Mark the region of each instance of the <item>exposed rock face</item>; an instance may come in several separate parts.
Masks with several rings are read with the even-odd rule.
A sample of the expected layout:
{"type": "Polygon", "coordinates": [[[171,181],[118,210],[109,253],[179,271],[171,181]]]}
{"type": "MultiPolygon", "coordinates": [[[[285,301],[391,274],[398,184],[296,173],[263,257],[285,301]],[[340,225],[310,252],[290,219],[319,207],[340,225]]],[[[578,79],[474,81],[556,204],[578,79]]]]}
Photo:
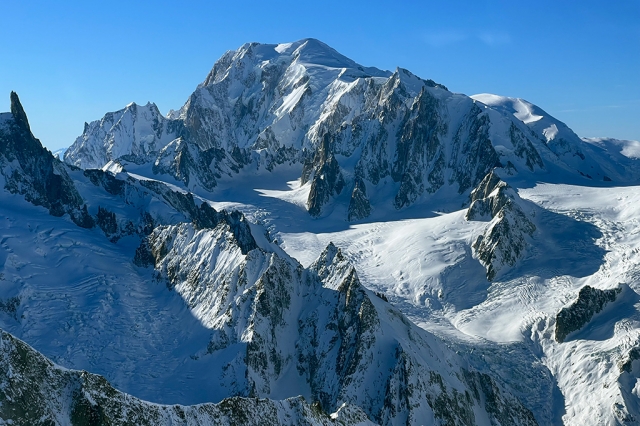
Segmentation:
{"type": "Polygon", "coordinates": [[[562,309],[556,316],[555,337],[557,342],[562,343],[571,332],[579,330],[589,323],[595,314],[599,313],[608,303],[614,302],[623,289],[620,286],[616,288],[607,290],[601,290],[585,285],[580,291],[576,300],[570,305],[562,309]]]}
{"type": "Polygon", "coordinates": [[[179,120],[167,119],[161,115],[156,105],[151,103],[141,106],[133,103],[118,111],[106,114],[101,120],[86,124],[83,133],[65,154],[66,160],[77,167],[86,168],[101,168],[111,160],[122,158],[137,164],[149,162],[155,159],[155,155],[170,142],[180,136],[183,131],[183,123],[179,120]]]}
{"type": "Polygon", "coordinates": [[[311,187],[307,203],[309,213],[313,216],[319,216],[321,213],[322,206],[328,202],[332,196],[340,194],[345,185],[344,179],[339,166],[331,149],[329,135],[324,135],[320,148],[316,153],[313,159],[310,163],[306,163],[303,170],[302,179],[303,185],[309,178],[311,181],[311,187]]]}
{"type": "MultiPolygon", "coordinates": [[[[146,235],[132,259],[138,267],[153,267],[155,280],[166,282],[168,289],[178,294],[201,326],[211,332],[209,342],[189,356],[207,358],[211,379],[223,396],[287,398],[303,395],[317,402],[310,407],[300,400],[260,401],[239,398],[193,407],[151,405],[116,391],[102,377],[60,369],[9,335],[1,334],[0,387],[2,418],[38,424],[94,424],[133,422],[137,424],[198,424],[209,421],[215,424],[251,422],[280,422],[291,417],[291,423],[332,424],[332,419],[321,413],[338,411],[336,421],[367,423],[367,417],[386,425],[434,423],[468,424],[500,422],[535,424],[532,414],[500,384],[469,369],[464,359],[456,355],[436,337],[410,323],[399,311],[361,285],[355,269],[332,243],[307,270],[263,237],[255,239],[251,226],[239,212],[219,212],[192,195],[155,180],[140,180],[123,172],[116,175],[100,170],[82,170],[57,162],[30,134],[22,108],[16,103],[13,114],[0,117],[4,136],[12,131],[25,135],[30,156],[16,148],[20,138],[3,138],[3,168],[22,171],[26,181],[47,187],[47,180],[60,175],[43,173],[49,165],[58,165],[76,198],[83,225],[98,226],[114,244],[125,235],[146,235]],[[363,410],[342,406],[346,402],[363,410]]],[[[320,167],[311,171],[312,177],[326,181],[329,190],[339,193],[344,184],[328,137],[318,153],[320,167]]],[[[18,297],[1,301],[0,310],[16,317],[18,309],[27,309],[18,297]]],[[[42,196],[36,184],[19,194],[42,196]]],[[[106,288],[108,279],[103,277],[101,286],[106,288]]],[[[8,183],[12,175],[3,175],[8,183]]]]}
{"type": "Polygon", "coordinates": [[[251,425],[374,425],[358,407],[344,405],[334,414],[330,416],[315,405],[309,405],[301,396],[279,401],[264,399],[234,397],[226,399],[217,404],[208,403],[195,406],[163,405],[146,402],[116,390],[102,376],[58,367],[28,345],[0,329],[0,418],[13,424],[32,425],[101,425],[112,424],[159,425],[217,425],[221,426],[242,424],[251,425]]]}
{"type": "Polygon", "coordinates": [[[620,373],[628,372],[627,373],[632,372],[633,368],[633,362],[640,359],[640,346],[636,345],[631,348],[624,358],[620,361],[618,365],[620,373]]]}
{"type": "Polygon", "coordinates": [[[503,207],[507,204],[511,203],[512,199],[506,193],[510,188],[508,184],[500,179],[500,177],[493,171],[487,175],[471,193],[471,203],[465,216],[466,220],[489,220],[495,218],[503,207]]]}
{"type": "Polygon", "coordinates": [[[528,244],[525,237],[531,237],[536,228],[534,224],[527,216],[520,205],[522,201],[517,194],[506,182],[502,181],[496,173],[492,170],[471,193],[471,204],[465,216],[467,220],[479,220],[490,221],[482,235],[478,236],[472,246],[474,253],[487,270],[487,277],[489,281],[493,280],[499,272],[507,266],[514,266],[524,253],[528,244]]]}
{"type": "Polygon", "coordinates": [[[348,221],[363,219],[369,216],[371,212],[371,206],[367,195],[366,186],[363,180],[359,178],[356,178],[348,210],[348,221]]]}
{"type": "Polygon", "coordinates": [[[4,177],[4,187],[11,192],[23,195],[28,202],[48,208],[51,215],[60,216],[68,213],[79,222],[83,224],[81,207],[83,202],[67,172],[66,167],[52,156],[50,152],[44,148],[31,132],[27,117],[16,93],[11,92],[11,114],[4,113],[0,120],[0,172],[4,177]]]}
{"type": "Polygon", "coordinates": [[[119,179],[110,173],[95,169],[88,169],[81,173],[56,159],[31,133],[26,114],[16,94],[11,92],[11,114],[3,113],[0,117],[0,170],[5,180],[5,190],[23,195],[27,201],[49,209],[50,214],[57,216],[68,214],[77,225],[86,228],[99,227],[113,243],[125,235],[148,235],[156,224],[164,222],[175,223],[176,219],[191,221],[198,229],[216,227],[220,221],[226,221],[240,242],[245,252],[257,247],[245,218],[238,212],[217,212],[206,203],[197,203],[192,194],[173,190],[160,181],[138,181],[130,177],[125,180],[119,179]],[[121,211],[112,211],[93,200],[95,193],[89,194],[86,200],[79,194],[76,184],[84,185],[86,180],[109,197],[116,197],[124,201],[125,208],[121,211]],[[150,199],[160,199],[181,216],[172,220],[146,211],[146,205],[150,199]],[[126,207],[132,207],[137,211],[133,217],[126,207]]]}

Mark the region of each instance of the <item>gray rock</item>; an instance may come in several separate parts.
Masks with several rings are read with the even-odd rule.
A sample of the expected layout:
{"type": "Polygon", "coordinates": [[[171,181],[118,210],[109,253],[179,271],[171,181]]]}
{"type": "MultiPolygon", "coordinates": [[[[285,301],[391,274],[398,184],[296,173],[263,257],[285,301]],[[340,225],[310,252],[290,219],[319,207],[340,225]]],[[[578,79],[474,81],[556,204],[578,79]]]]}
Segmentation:
{"type": "Polygon", "coordinates": [[[11,118],[4,121],[4,125],[0,127],[0,172],[5,176],[5,188],[12,193],[23,195],[28,202],[48,209],[50,214],[54,216],[62,216],[68,213],[71,218],[84,224],[82,209],[83,201],[67,171],[67,167],[53,156],[32,134],[30,128],[26,114],[15,92],[11,92],[11,118]]]}
{"type": "MultiPolygon", "coordinates": [[[[325,206],[334,202],[346,184],[345,176],[355,176],[369,187],[390,183],[397,184],[397,189],[389,202],[398,209],[405,208],[449,185],[456,189],[462,203],[468,191],[476,186],[491,169],[502,164],[494,146],[491,117],[470,98],[448,92],[445,86],[419,78],[401,67],[391,73],[361,66],[316,40],[304,39],[285,48],[255,43],[246,44],[220,58],[204,81],[191,95],[181,110],[165,118],[158,116],[155,106],[130,106],[89,125],[65,155],[66,162],[83,166],[100,167],[108,160],[145,161],[153,163],[153,174],[172,176],[191,190],[197,187],[212,190],[223,175],[231,177],[246,170],[264,167],[269,171],[282,164],[303,163],[302,183],[312,183],[307,206],[311,216],[320,216],[325,206]],[[322,73],[315,73],[315,63],[331,68],[322,73]],[[339,170],[344,158],[351,169],[339,170]]],[[[546,148],[535,135],[526,135],[514,124],[508,134],[501,134],[513,148],[508,158],[531,169],[545,166],[535,146],[546,148]]],[[[368,214],[362,185],[354,185],[353,207],[347,210],[349,220],[368,214]]]]}
{"type": "Polygon", "coordinates": [[[350,221],[362,219],[368,217],[371,212],[371,206],[367,194],[366,187],[363,180],[360,178],[356,178],[348,209],[348,220],[350,221]]]}
{"type": "Polygon", "coordinates": [[[486,278],[490,281],[496,278],[497,274],[508,266],[512,267],[524,254],[528,246],[527,237],[531,237],[536,229],[535,225],[520,206],[523,202],[517,194],[506,182],[502,181],[496,173],[492,170],[471,193],[471,203],[465,216],[467,220],[481,220],[489,222],[482,235],[478,236],[472,246],[475,255],[487,270],[486,278]]]}
{"type": "Polygon", "coordinates": [[[615,301],[617,296],[621,293],[622,287],[606,290],[600,290],[586,285],[581,288],[577,298],[572,304],[564,308],[556,315],[555,338],[557,342],[562,343],[570,333],[579,330],[589,323],[595,314],[599,313],[606,305],[615,301]]]}
{"type": "Polygon", "coordinates": [[[0,329],[0,419],[19,425],[175,425],[200,425],[204,424],[220,426],[235,425],[373,425],[361,409],[346,405],[331,417],[316,405],[310,405],[301,396],[279,401],[260,398],[230,397],[216,404],[210,403],[191,406],[163,405],[147,402],[121,392],[114,388],[104,377],[83,371],[71,370],[57,366],[26,344],[0,329]]]}
{"type": "Polygon", "coordinates": [[[330,198],[341,193],[345,185],[345,182],[338,163],[331,148],[329,134],[323,136],[322,142],[311,163],[305,164],[306,170],[303,170],[303,176],[310,176],[311,182],[311,187],[307,202],[308,211],[313,216],[319,216],[322,211],[322,206],[328,202],[330,198]]]}

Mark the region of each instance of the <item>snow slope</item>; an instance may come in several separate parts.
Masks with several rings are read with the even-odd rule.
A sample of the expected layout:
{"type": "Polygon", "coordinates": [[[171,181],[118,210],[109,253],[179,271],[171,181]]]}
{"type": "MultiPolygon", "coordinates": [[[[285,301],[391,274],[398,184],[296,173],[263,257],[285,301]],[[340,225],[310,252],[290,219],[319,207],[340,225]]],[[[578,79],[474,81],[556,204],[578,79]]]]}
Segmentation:
{"type": "Polygon", "coordinates": [[[448,191],[459,205],[467,201],[469,193],[495,165],[516,174],[544,180],[628,184],[639,180],[634,160],[628,160],[623,167],[604,151],[582,141],[565,125],[525,100],[489,95],[466,96],[449,92],[443,85],[417,77],[408,70],[397,68],[393,73],[363,67],[315,39],[277,45],[251,43],[224,54],[180,110],[162,118],[152,104],[144,107],[131,105],[90,124],[65,155],[65,162],[83,167],[102,167],[111,160],[148,177],[174,181],[193,191],[214,191],[221,181],[260,169],[271,171],[282,165],[302,165],[301,183],[311,183],[305,205],[311,216],[323,216],[340,204],[348,206],[344,217],[351,221],[368,217],[378,208],[402,209],[431,199],[436,191],[448,191]]]}
{"type": "Polygon", "coordinates": [[[525,211],[535,213],[530,217],[536,226],[525,254],[514,266],[493,281],[487,281],[482,266],[474,257],[472,243],[482,232],[487,222],[465,220],[466,208],[445,214],[437,211],[438,204],[411,208],[395,220],[373,220],[350,224],[341,220],[339,212],[317,221],[308,217],[299,200],[305,198],[298,183],[292,180],[283,188],[287,175],[271,181],[265,178],[240,181],[242,189],[230,193],[222,190],[213,197],[222,200],[213,205],[240,208],[250,217],[263,223],[282,248],[308,266],[329,241],[335,243],[354,264],[365,286],[382,293],[416,323],[448,340],[453,346],[475,351],[478,363],[500,375],[516,389],[524,377],[532,375],[523,393],[541,423],[589,424],[622,422],[637,417],[637,401],[638,315],[639,290],[637,283],[640,242],[637,237],[639,211],[636,186],[614,187],[583,186],[548,183],[528,183],[517,191],[525,211]],[[629,286],[613,304],[564,342],[559,344],[554,338],[556,316],[564,306],[570,305],[582,287],[588,285],[600,289],[617,288],[621,283],[629,286]],[[539,389],[536,396],[530,389],[539,389]]]}
{"type": "Polygon", "coordinates": [[[73,424],[206,425],[267,424],[272,425],[373,425],[364,413],[356,407],[344,405],[336,412],[328,415],[316,405],[310,405],[301,397],[278,401],[264,399],[235,397],[226,399],[217,404],[208,403],[195,406],[161,405],[150,403],[117,391],[103,377],[83,371],[69,370],[54,364],[25,343],[0,329],[0,395],[4,403],[0,406],[0,419],[7,424],[27,424],[32,425],[49,424],[60,425],[73,424]]]}

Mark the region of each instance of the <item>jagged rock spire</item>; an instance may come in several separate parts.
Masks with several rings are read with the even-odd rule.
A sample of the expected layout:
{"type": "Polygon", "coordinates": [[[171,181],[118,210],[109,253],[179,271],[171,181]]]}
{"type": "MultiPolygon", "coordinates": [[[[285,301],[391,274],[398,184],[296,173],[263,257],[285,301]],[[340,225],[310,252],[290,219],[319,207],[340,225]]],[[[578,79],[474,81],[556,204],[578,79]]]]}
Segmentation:
{"type": "Polygon", "coordinates": [[[30,128],[26,114],[22,106],[18,96],[16,92],[12,91],[10,95],[10,110],[13,116],[16,123],[26,131],[30,132],[30,128]]]}

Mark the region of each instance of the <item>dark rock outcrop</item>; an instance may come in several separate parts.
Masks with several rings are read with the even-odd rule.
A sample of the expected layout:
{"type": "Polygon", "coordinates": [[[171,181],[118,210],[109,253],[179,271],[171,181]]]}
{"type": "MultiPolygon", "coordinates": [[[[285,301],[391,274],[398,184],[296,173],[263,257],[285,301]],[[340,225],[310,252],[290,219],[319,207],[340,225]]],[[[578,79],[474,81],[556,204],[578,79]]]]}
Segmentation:
{"type": "Polygon", "coordinates": [[[321,214],[323,205],[327,203],[332,196],[340,194],[345,185],[345,182],[338,163],[331,148],[329,135],[325,134],[319,149],[310,163],[306,163],[302,173],[303,179],[303,184],[306,183],[304,177],[309,176],[311,180],[311,187],[307,202],[308,211],[311,215],[316,217],[321,214]]]}
{"type": "Polygon", "coordinates": [[[528,245],[527,238],[532,236],[536,227],[519,204],[524,202],[512,188],[497,175],[495,171],[490,171],[471,194],[471,203],[465,216],[467,220],[477,220],[490,221],[484,233],[478,236],[472,246],[474,253],[487,270],[487,277],[489,281],[493,280],[500,271],[507,266],[514,266],[523,255],[528,245]]]}
{"type": "Polygon", "coordinates": [[[345,406],[332,416],[309,404],[301,396],[280,401],[267,399],[234,397],[223,400],[218,404],[208,403],[194,406],[164,405],[147,402],[121,392],[114,388],[104,377],[83,371],[70,370],[57,366],[31,347],[0,329],[0,419],[18,425],[57,425],[66,424],[87,426],[100,425],[185,425],[192,426],[204,424],[223,426],[241,424],[282,425],[373,425],[361,409],[351,406],[345,406]]]}
{"type": "Polygon", "coordinates": [[[42,146],[39,140],[35,138],[31,132],[27,117],[16,93],[11,91],[11,118],[5,119],[0,127],[0,169],[5,178],[5,188],[12,193],[23,195],[28,202],[48,209],[52,216],[62,216],[67,212],[76,221],[86,224],[80,211],[83,201],[67,172],[65,165],[54,158],[50,152],[42,146]]]}
{"type": "Polygon", "coordinates": [[[570,305],[562,309],[556,316],[555,335],[556,342],[562,343],[570,333],[579,330],[589,323],[595,314],[599,313],[607,304],[615,301],[617,296],[621,293],[622,287],[606,290],[601,290],[585,285],[580,291],[576,300],[570,305]]]}
{"type": "Polygon", "coordinates": [[[365,184],[361,178],[356,178],[350,201],[348,209],[348,219],[349,221],[362,219],[368,217],[371,212],[371,206],[368,198],[365,184]]]}
{"type": "Polygon", "coordinates": [[[632,347],[626,355],[618,364],[619,370],[621,374],[625,372],[629,373],[633,371],[633,362],[640,359],[640,344],[632,347]]]}

